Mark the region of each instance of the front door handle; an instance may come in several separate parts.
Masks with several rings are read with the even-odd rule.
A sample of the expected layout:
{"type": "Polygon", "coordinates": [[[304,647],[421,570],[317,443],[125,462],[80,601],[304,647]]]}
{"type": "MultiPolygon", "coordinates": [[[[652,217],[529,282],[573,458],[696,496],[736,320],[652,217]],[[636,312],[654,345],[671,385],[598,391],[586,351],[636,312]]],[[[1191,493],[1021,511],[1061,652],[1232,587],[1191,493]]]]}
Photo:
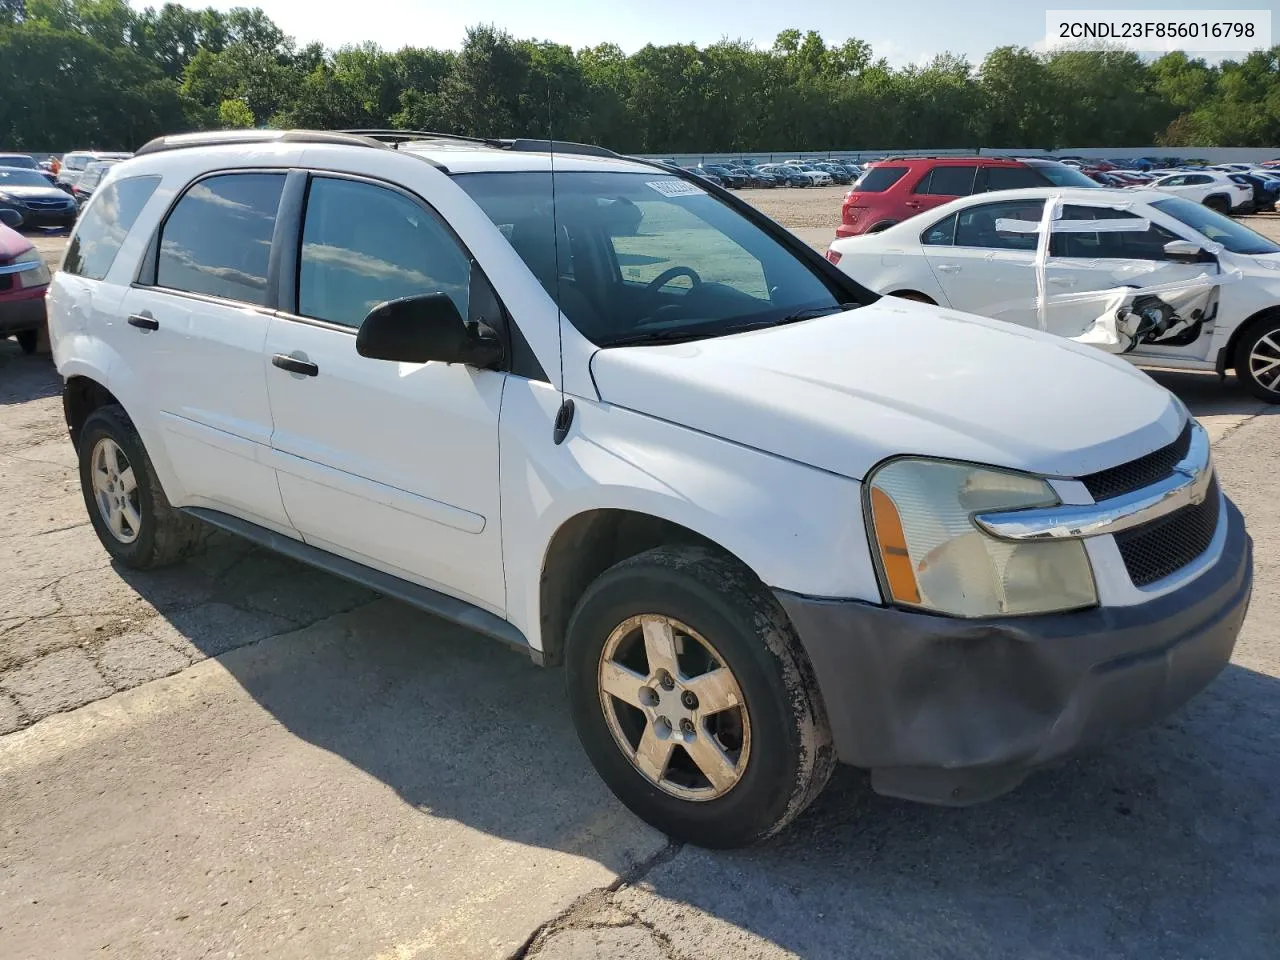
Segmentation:
{"type": "Polygon", "coordinates": [[[1074,287],[1077,283],[1077,279],[1070,277],[1049,277],[1047,282],[1053,285],[1063,287],[1074,287]]]}
{"type": "Polygon", "coordinates": [[[961,271],[961,267],[956,264],[940,264],[935,268],[939,271],[948,274],[955,274],[961,271]]]}
{"type": "Polygon", "coordinates": [[[284,354],[277,354],[272,357],[272,364],[281,369],[306,376],[314,377],[318,375],[318,366],[314,363],[284,354]]]}
{"type": "Polygon", "coordinates": [[[130,315],[127,320],[128,324],[139,329],[153,331],[159,329],[159,322],[151,316],[140,315],[130,315]]]}

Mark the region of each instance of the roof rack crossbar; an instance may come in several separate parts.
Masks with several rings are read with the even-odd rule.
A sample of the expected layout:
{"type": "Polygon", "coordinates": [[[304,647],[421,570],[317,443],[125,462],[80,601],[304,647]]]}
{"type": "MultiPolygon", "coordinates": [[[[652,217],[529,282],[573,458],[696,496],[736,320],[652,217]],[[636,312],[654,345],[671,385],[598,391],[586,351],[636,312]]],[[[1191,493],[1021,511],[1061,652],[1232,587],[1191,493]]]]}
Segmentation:
{"type": "Polygon", "coordinates": [[[371,139],[342,132],[305,130],[243,130],[202,133],[169,135],[154,138],[135,151],[135,157],[179,149],[252,143],[268,143],[272,142],[334,144],[379,148],[385,148],[384,144],[371,139]]]}

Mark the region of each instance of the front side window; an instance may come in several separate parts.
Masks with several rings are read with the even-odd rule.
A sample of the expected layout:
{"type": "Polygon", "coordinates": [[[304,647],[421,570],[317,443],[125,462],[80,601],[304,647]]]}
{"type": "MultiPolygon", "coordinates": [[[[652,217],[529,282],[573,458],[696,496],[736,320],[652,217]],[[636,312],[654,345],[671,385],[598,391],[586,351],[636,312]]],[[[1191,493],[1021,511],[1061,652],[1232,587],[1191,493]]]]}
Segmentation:
{"type": "Polygon", "coordinates": [[[442,292],[448,295],[464,318],[468,316],[468,293],[472,262],[438,218],[413,199],[397,191],[367,182],[317,176],[310,182],[299,263],[298,312],[302,315],[357,329],[376,305],[399,298],[442,292]]]}
{"type": "Polygon", "coordinates": [[[973,193],[975,177],[978,169],[976,165],[948,165],[935,167],[917,186],[914,192],[920,194],[955,197],[967,196],[973,193]]]}
{"type": "MultiPolygon", "coordinates": [[[[1050,255],[1056,257],[1091,259],[1132,259],[1156,261],[1167,259],[1163,245],[1179,237],[1153,223],[1145,230],[1074,232],[1053,231],[1050,241],[1050,255]]],[[[1141,219],[1138,214],[1118,209],[1067,204],[1063,207],[1061,221],[1093,221],[1136,220],[1141,219]]]]}
{"type": "Polygon", "coordinates": [[[69,246],[62,269],[68,273],[98,280],[105,278],[136,219],[162,180],[158,175],[119,179],[97,192],[80,218],[69,246]]]}
{"type": "Polygon", "coordinates": [[[1035,170],[1026,166],[992,166],[983,169],[985,183],[981,190],[994,191],[1046,186],[1046,179],[1035,170]]]}
{"type": "Polygon", "coordinates": [[[713,336],[839,311],[841,298],[851,296],[751,220],[689,181],[665,176],[660,172],[569,172],[555,175],[554,201],[550,175],[538,172],[461,174],[454,177],[494,222],[569,320],[592,342],[602,346],[713,336]]]}
{"type": "Polygon", "coordinates": [[[1025,226],[1041,221],[1044,200],[1017,200],[980,204],[959,212],[954,241],[955,246],[1032,252],[1036,249],[1038,234],[1025,226]]]}
{"type": "Polygon", "coordinates": [[[273,232],[285,177],[283,173],[222,174],[199,181],[181,197],[162,227],[156,275],[156,286],[262,305],[268,302],[268,270],[273,232]]]}

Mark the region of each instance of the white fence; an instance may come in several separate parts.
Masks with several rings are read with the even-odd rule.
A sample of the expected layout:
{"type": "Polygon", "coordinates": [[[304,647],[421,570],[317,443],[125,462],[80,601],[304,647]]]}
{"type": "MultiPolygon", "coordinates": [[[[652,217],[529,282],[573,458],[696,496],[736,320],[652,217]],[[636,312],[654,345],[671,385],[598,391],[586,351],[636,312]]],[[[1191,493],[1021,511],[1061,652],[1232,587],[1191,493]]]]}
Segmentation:
{"type": "Polygon", "coordinates": [[[1023,157],[1045,155],[1113,159],[1123,159],[1177,157],[1185,160],[1201,159],[1211,163],[1234,162],[1258,162],[1280,157],[1280,148],[1208,147],[1150,147],[1121,148],[1064,148],[1050,152],[1042,148],[916,149],[867,149],[724,153],[644,154],[648,159],[675,160],[678,166],[690,167],[706,163],[722,163],[750,159],[761,163],[780,162],[791,159],[846,159],[858,162],[892,156],[1008,156],[1023,157]]]}

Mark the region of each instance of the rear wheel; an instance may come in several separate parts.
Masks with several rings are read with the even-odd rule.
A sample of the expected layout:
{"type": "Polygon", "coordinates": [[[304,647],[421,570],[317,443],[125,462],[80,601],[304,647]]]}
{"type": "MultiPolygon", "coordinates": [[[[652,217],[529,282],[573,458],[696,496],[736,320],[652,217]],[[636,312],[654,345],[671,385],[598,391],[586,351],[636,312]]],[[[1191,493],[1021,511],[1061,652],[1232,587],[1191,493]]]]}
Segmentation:
{"type": "Polygon", "coordinates": [[[1238,380],[1251,394],[1271,403],[1280,403],[1280,315],[1273,315],[1257,321],[1242,333],[1236,347],[1234,366],[1238,380]]]}
{"type": "Polygon", "coordinates": [[[112,557],[126,566],[139,570],[169,565],[186,557],[199,545],[205,528],[198,520],[170,506],[141,441],[123,409],[116,404],[96,409],[86,420],[79,434],[80,477],[86,508],[99,539],[112,557]]]}
{"type": "Polygon", "coordinates": [[[775,599],[737,562],[701,547],[660,547],[616,564],[587,589],[569,623],[566,651],[568,694],[577,731],[587,754],[611,790],[639,817],[676,839],[711,847],[736,847],[768,837],[784,827],[814,799],[830,776],[835,760],[826,719],[809,666],[788,621],[775,599]]]}
{"type": "Polygon", "coordinates": [[[1230,202],[1228,198],[1220,195],[1214,195],[1208,197],[1203,201],[1203,205],[1219,213],[1226,215],[1230,213],[1230,202]]]}

